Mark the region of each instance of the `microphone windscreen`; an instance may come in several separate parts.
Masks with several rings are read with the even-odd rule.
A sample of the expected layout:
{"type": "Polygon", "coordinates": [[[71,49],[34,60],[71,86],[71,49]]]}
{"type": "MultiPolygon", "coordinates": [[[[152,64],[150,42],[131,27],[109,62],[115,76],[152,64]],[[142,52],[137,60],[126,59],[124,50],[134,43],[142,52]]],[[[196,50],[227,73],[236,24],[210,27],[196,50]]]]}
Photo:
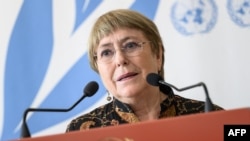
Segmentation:
{"type": "Polygon", "coordinates": [[[84,91],[84,95],[90,97],[94,95],[97,91],[99,88],[99,86],[97,82],[93,81],[90,82],[85,86],[84,91]]]}
{"type": "Polygon", "coordinates": [[[148,74],[146,79],[149,84],[155,86],[159,86],[159,80],[162,80],[162,77],[159,75],[155,73],[151,73],[149,74],[148,74]]]}

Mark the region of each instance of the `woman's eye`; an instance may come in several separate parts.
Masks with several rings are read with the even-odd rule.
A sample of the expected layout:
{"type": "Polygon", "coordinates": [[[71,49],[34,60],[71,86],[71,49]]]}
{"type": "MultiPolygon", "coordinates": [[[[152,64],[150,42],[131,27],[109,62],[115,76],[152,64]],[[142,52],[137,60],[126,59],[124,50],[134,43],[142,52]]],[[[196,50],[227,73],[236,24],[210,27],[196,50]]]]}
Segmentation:
{"type": "Polygon", "coordinates": [[[132,49],[138,47],[138,43],[134,42],[130,42],[128,43],[123,47],[127,49],[132,49]]]}
{"type": "Polygon", "coordinates": [[[102,51],[100,56],[103,57],[108,57],[113,55],[113,54],[112,50],[107,49],[107,50],[102,51]]]}

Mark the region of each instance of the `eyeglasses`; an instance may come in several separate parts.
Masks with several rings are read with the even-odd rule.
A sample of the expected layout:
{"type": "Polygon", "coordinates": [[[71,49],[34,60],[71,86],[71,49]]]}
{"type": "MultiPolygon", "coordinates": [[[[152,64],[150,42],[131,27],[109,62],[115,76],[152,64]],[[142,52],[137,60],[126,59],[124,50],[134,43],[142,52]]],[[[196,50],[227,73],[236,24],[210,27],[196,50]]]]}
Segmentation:
{"type": "MultiPolygon", "coordinates": [[[[125,56],[130,57],[136,56],[140,55],[140,54],[143,50],[143,45],[150,42],[151,41],[137,42],[136,42],[133,41],[129,42],[123,45],[120,50],[125,56]]],[[[100,50],[99,49],[94,57],[94,59],[98,61],[100,63],[110,63],[112,62],[116,52],[117,51],[113,48],[115,47],[105,47],[104,49],[100,50]]]]}

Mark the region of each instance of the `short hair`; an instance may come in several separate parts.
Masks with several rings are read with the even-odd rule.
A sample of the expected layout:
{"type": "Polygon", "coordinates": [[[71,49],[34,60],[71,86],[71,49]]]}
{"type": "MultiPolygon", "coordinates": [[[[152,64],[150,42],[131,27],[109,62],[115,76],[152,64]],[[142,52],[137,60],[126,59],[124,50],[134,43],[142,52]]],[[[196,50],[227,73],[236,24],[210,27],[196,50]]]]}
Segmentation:
{"type": "Polygon", "coordinates": [[[157,27],[154,22],[145,16],[140,13],[139,12],[127,9],[116,9],[118,10],[113,10],[106,13],[99,17],[93,26],[93,27],[90,34],[89,41],[89,46],[88,53],[90,64],[93,70],[95,70],[98,74],[97,64],[96,60],[94,56],[96,55],[96,49],[99,44],[101,39],[106,36],[107,36],[111,33],[120,28],[129,28],[138,30],[142,31],[142,32],[147,39],[151,41],[151,49],[154,54],[158,56],[160,51],[160,48],[162,48],[162,64],[161,69],[158,73],[164,78],[164,49],[162,40],[159,32],[157,27]]]}

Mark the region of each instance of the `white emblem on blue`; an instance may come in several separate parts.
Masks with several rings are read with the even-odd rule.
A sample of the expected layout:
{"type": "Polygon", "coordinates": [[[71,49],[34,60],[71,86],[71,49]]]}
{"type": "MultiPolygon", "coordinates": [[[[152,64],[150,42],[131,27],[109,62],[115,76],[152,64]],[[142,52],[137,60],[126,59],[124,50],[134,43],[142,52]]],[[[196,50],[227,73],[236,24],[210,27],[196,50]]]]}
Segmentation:
{"type": "Polygon", "coordinates": [[[171,19],[173,24],[177,31],[184,35],[190,35],[209,32],[214,26],[217,20],[217,6],[216,6],[214,1],[212,0],[179,0],[173,4],[171,11],[171,19]]]}
{"type": "MultiPolygon", "coordinates": [[[[121,2],[117,2],[112,0],[93,0],[59,1],[47,1],[43,0],[29,1],[25,0],[20,2],[20,8],[13,26],[11,34],[8,40],[5,65],[3,69],[3,94],[2,113],[0,120],[0,140],[12,140],[20,137],[23,112],[29,107],[36,108],[60,108],[64,109],[69,107],[82,96],[82,89],[89,81],[97,81],[99,85],[99,90],[94,96],[82,102],[73,110],[64,114],[56,114],[45,112],[33,112],[26,120],[32,136],[39,133],[43,132],[49,128],[67,122],[90,108],[94,108],[97,103],[105,96],[106,90],[102,83],[98,74],[93,71],[90,67],[86,50],[86,46],[88,31],[92,26],[91,22],[103,12],[113,9],[122,8],[134,9],[152,19],[155,17],[160,0],[151,1],[150,4],[145,3],[145,0],[129,0],[121,2]],[[112,1],[112,5],[109,4],[112,1]]],[[[7,19],[12,15],[6,14],[7,19]]],[[[9,9],[16,6],[13,4],[9,9]]],[[[1,35],[6,32],[0,31],[1,35]]],[[[1,36],[0,40],[7,35],[1,36]]],[[[3,8],[1,1],[0,4],[3,8]]]]}

